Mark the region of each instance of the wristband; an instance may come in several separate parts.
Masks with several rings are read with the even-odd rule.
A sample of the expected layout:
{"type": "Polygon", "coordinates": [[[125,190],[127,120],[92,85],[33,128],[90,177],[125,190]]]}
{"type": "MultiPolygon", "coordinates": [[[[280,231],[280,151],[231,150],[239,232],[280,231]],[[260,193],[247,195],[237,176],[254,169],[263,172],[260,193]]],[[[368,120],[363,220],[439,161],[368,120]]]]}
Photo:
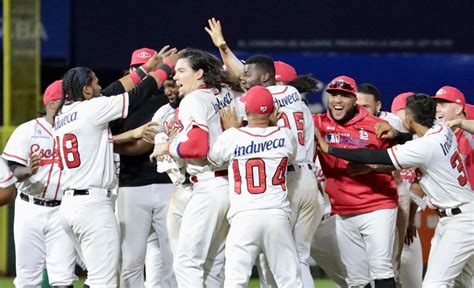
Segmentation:
{"type": "Polygon", "coordinates": [[[174,69],[175,65],[173,62],[169,61],[163,61],[163,64],[167,65],[172,69],[174,69]]]}
{"type": "Polygon", "coordinates": [[[151,71],[150,70],[145,64],[142,65],[138,68],[142,68],[146,74],[151,71]]]}
{"type": "Polygon", "coordinates": [[[168,73],[164,70],[163,69],[159,69],[153,72],[155,76],[156,77],[158,78],[162,86],[165,81],[166,81],[168,77],[168,73]]]}
{"type": "Polygon", "coordinates": [[[161,65],[160,65],[158,69],[162,69],[163,70],[169,75],[173,72],[172,68],[167,64],[163,64],[161,65]]]}
{"type": "Polygon", "coordinates": [[[129,74],[129,75],[131,79],[135,86],[139,84],[140,83],[142,79],[137,72],[137,70],[136,70],[129,74]]]}

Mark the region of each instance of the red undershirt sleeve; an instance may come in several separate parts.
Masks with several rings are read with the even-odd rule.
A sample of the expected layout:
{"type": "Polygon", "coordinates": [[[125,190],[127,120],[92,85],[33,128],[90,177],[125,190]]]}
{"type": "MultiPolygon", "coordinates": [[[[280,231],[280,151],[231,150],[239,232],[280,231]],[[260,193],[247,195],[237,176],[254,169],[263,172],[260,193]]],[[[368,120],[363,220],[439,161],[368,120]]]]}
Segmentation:
{"type": "Polygon", "coordinates": [[[197,126],[195,126],[187,133],[188,139],[184,142],[179,143],[177,148],[177,152],[180,158],[200,158],[198,159],[206,158],[209,149],[208,132],[202,129],[197,126]]]}

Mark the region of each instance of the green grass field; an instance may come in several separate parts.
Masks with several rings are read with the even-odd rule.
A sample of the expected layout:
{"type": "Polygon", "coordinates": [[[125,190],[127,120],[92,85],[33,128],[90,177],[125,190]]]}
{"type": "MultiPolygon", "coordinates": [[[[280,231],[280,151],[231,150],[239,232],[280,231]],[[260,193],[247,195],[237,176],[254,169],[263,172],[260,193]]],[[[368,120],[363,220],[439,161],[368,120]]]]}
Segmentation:
{"type": "MultiPolygon", "coordinates": [[[[335,284],[330,280],[324,279],[323,279],[315,281],[315,286],[317,282],[317,287],[320,288],[334,288],[335,284]]],[[[0,278],[0,288],[12,288],[14,287],[12,278],[0,278]]],[[[251,288],[257,288],[259,287],[258,280],[254,279],[251,279],[251,280],[248,287],[251,288]]],[[[82,288],[82,284],[83,280],[82,278],[81,281],[80,281],[73,286],[76,288],[82,288]]]]}

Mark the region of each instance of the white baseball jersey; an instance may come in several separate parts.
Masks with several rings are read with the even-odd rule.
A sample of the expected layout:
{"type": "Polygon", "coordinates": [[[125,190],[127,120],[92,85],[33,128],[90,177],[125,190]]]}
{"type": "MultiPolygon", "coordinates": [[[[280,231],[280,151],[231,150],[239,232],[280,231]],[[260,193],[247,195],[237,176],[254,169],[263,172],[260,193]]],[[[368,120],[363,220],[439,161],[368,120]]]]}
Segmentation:
{"type": "Polygon", "coordinates": [[[33,154],[41,154],[40,166],[38,170],[35,174],[21,182],[17,182],[16,186],[18,191],[37,197],[45,199],[61,200],[62,194],[60,187],[62,180],[61,170],[59,164],[59,158],[57,154],[54,150],[54,139],[51,124],[46,121],[46,119],[41,117],[22,124],[16,128],[6,144],[3,154],[3,158],[9,161],[13,161],[26,166],[30,165],[30,156],[33,154]]]}
{"type": "MultiPolygon", "coordinates": [[[[233,92],[228,88],[222,88],[220,93],[214,89],[202,89],[196,90],[186,95],[180,103],[178,114],[178,124],[180,127],[180,132],[170,145],[170,152],[173,157],[179,158],[177,151],[179,143],[186,141],[188,133],[195,125],[209,133],[209,139],[203,139],[203,141],[208,141],[210,146],[214,143],[222,132],[219,110],[228,107],[235,107],[233,92]]],[[[210,165],[207,159],[191,159],[185,159],[188,174],[194,175],[210,171],[223,170],[223,167],[217,167],[210,165]]]]}
{"type": "Polygon", "coordinates": [[[392,113],[384,111],[381,111],[378,117],[385,120],[394,128],[398,131],[400,131],[401,130],[403,125],[402,121],[399,117],[392,113]]]}
{"type": "Polygon", "coordinates": [[[116,96],[106,97],[101,96],[88,100],[65,105],[55,120],[55,128],[54,132],[56,147],[60,151],[61,163],[63,169],[63,190],[74,189],[87,189],[92,187],[99,188],[113,189],[116,183],[116,179],[113,151],[113,144],[111,132],[108,127],[108,123],[121,117],[124,118],[128,115],[128,93],[124,93],[116,96]]]}
{"type": "Polygon", "coordinates": [[[428,130],[424,136],[401,145],[397,145],[388,149],[388,153],[395,167],[400,170],[409,167],[418,168],[422,174],[420,184],[424,192],[429,196],[432,203],[442,209],[454,208],[474,201],[474,194],[467,178],[468,177],[464,166],[463,160],[458,150],[456,139],[450,128],[442,124],[435,124],[432,128],[428,130]]]}
{"type": "Polygon", "coordinates": [[[171,107],[170,103],[165,105],[161,106],[154,115],[152,119],[152,122],[156,122],[158,124],[157,127],[158,132],[156,133],[164,133],[169,134],[169,133],[173,127],[174,123],[174,119],[176,111],[176,109],[172,107],[171,107]]]}
{"type": "Polygon", "coordinates": [[[13,175],[8,166],[2,158],[0,158],[0,188],[5,188],[10,186],[14,184],[17,180],[13,175]]]}
{"type": "Polygon", "coordinates": [[[289,128],[297,138],[298,142],[297,149],[297,153],[295,159],[295,163],[311,163],[313,160],[315,148],[314,135],[314,125],[311,113],[309,109],[303,101],[301,96],[297,89],[291,86],[285,85],[280,85],[276,86],[271,86],[267,87],[272,94],[274,99],[274,103],[280,107],[280,112],[284,113],[278,122],[278,126],[289,128]]]}
{"type": "Polygon", "coordinates": [[[217,140],[212,147],[208,157],[210,161],[218,166],[228,163],[229,179],[230,207],[228,215],[229,219],[237,213],[245,210],[281,208],[291,212],[287,196],[286,174],[287,164],[294,160],[296,149],[296,140],[289,129],[277,127],[255,128],[244,127],[242,128],[232,128],[225,131],[217,140]]]}

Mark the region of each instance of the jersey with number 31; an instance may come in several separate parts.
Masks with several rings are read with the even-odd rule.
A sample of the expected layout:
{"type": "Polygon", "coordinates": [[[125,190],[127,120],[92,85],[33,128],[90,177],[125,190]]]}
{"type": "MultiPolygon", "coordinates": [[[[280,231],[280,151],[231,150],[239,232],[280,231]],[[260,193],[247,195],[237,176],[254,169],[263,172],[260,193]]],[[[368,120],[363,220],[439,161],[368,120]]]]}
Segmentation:
{"type": "Polygon", "coordinates": [[[219,166],[228,162],[230,199],[229,219],[238,212],[247,210],[262,209],[283,209],[290,211],[289,203],[287,199],[287,189],[286,176],[287,164],[293,162],[296,152],[296,140],[289,129],[276,127],[258,128],[243,127],[238,129],[232,128],[225,131],[217,140],[212,147],[208,157],[210,162],[219,166]]]}
{"type": "Polygon", "coordinates": [[[98,97],[88,100],[79,102],[75,102],[62,108],[61,113],[56,116],[54,129],[55,147],[60,153],[63,172],[63,190],[76,189],[100,188],[113,189],[116,183],[116,178],[113,151],[112,135],[109,129],[108,123],[121,117],[124,118],[128,115],[128,93],[124,93],[116,96],[106,97],[98,97]]]}

